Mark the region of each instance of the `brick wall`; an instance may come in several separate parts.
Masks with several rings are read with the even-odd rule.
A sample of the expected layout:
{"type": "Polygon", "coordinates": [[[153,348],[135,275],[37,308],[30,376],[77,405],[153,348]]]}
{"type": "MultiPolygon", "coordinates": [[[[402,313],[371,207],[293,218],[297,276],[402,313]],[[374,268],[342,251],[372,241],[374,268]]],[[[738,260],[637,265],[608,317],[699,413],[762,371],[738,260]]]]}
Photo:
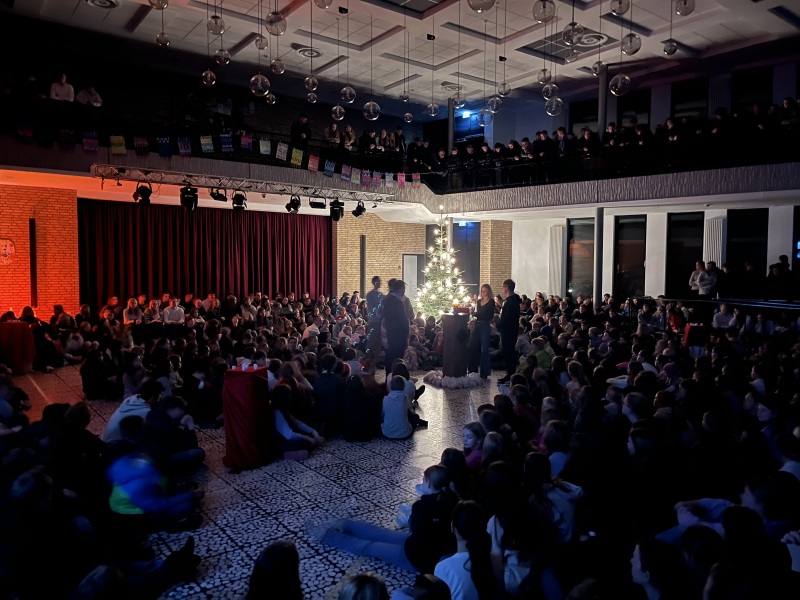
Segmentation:
{"type": "Polygon", "coordinates": [[[512,231],[512,222],[508,221],[486,220],[481,222],[480,280],[481,283],[490,283],[495,294],[502,293],[502,282],[511,277],[512,231]]]}
{"type": "Polygon", "coordinates": [[[384,282],[383,291],[387,291],[385,283],[389,278],[402,278],[402,254],[425,254],[425,225],[389,222],[384,221],[375,214],[367,213],[363,218],[355,219],[346,210],[344,220],[333,223],[333,287],[339,297],[345,291],[351,293],[355,290],[359,290],[363,293],[371,289],[370,279],[377,274],[384,282]],[[360,290],[360,235],[366,235],[366,280],[367,290],[360,290]]]}
{"type": "Polygon", "coordinates": [[[63,304],[67,312],[75,313],[79,306],[79,281],[77,199],[76,191],[56,189],[12,186],[0,186],[0,239],[11,239],[15,246],[15,254],[11,263],[7,265],[0,265],[0,311],[14,310],[18,316],[23,306],[31,304],[29,219],[36,218],[38,303],[37,316],[50,317],[53,304],[63,304]]]}

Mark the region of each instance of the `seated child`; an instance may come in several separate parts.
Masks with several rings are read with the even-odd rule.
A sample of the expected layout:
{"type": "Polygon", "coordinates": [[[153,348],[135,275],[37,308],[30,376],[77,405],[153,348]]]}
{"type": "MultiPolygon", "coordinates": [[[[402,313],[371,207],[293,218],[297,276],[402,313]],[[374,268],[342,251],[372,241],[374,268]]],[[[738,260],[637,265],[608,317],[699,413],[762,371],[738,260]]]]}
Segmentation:
{"type": "Polygon", "coordinates": [[[415,426],[427,426],[427,421],[423,420],[413,412],[411,401],[405,391],[407,380],[399,375],[391,377],[390,392],[383,398],[383,419],[381,430],[385,437],[391,439],[405,439],[412,435],[415,426]]]}
{"type": "MultiPolygon", "coordinates": [[[[416,491],[420,498],[433,494],[437,494],[449,485],[447,470],[443,468],[435,469],[430,468],[425,470],[422,482],[415,486],[416,491]]],[[[395,521],[398,528],[405,528],[409,527],[409,518],[412,510],[413,504],[404,504],[399,506],[399,514],[395,521]]]]}
{"type": "Polygon", "coordinates": [[[478,422],[471,422],[464,427],[462,431],[462,438],[467,465],[470,470],[477,471],[481,468],[483,456],[483,444],[486,434],[484,427],[478,422]]]}

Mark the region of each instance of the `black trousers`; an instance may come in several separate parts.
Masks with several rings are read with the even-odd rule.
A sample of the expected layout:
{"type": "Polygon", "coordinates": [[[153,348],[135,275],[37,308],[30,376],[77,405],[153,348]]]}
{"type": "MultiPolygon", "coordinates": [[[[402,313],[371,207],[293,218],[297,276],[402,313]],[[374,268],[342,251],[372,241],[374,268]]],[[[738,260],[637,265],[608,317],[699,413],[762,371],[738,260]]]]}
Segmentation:
{"type": "Polygon", "coordinates": [[[516,335],[501,334],[501,349],[507,371],[508,378],[516,372],[517,364],[517,355],[515,347],[516,343],[516,335]]]}

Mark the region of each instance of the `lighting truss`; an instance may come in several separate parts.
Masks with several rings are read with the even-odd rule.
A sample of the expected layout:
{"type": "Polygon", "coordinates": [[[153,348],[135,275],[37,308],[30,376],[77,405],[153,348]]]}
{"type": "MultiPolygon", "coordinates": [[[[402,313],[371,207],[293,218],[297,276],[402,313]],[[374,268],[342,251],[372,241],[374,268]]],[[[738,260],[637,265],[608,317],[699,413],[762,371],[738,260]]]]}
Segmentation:
{"type": "Polygon", "coordinates": [[[100,164],[92,164],[91,169],[92,176],[104,180],[121,180],[163,185],[183,186],[188,183],[197,188],[238,191],[266,194],[310,196],[330,201],[336,198],[345,201],[382,203],[388,204],[393,202],[393,195],[355,190],[327,188],[260,180],[162,171],[142,168],[100,164]]]}

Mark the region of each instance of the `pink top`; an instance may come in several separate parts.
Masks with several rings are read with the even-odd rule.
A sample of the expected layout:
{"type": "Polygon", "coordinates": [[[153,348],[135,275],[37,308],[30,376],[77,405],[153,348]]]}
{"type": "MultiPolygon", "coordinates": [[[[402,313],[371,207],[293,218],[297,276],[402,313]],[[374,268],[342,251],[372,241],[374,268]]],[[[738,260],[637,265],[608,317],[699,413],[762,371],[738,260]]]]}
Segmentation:
{"type": "Polygon", "coordinates": [[[482,462],[482,450],[474,450],[466,455],[466,463],[468,468],[475,471],[479,470],[481,466],[482,462]]]}

